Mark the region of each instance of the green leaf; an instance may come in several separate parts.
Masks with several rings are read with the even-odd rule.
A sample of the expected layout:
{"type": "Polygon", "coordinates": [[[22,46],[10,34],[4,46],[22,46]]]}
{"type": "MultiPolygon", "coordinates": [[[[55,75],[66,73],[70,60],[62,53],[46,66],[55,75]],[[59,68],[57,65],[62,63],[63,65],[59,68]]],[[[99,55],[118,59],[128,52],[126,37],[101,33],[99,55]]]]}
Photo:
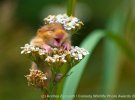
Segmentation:
{"type": "Polygon", "coordinates": [[[111,39],[107,38],[105,38],[104,48],[103,55],[104,53],[103,58],[103,66],[102,79],[100,89],[101,94],[112,94],[114,91],[116,87],[118,74],[119,68],[118,66],[119,62],[119,58],[120,54],[119,56],[119,51],[116,45],[111,39]]]}
{"type": "Polygon", "coordinates": [[[121,52],[122,50],[129,58],[135,62],[135,53],[134,49],[130,46],[126,40],[119,36],[115,33],[108,32],[107,35],[108,36],[105,41],[104,50],[104,57],[103,55],[104,65],[103,74],[102,83],[100,89],[101,87],[101,93],[104,94],[111,94],[115,92],[113,91],[115,91],[118,80],[118,76],[120,71],[119,64],[120,60],[120,49],[119,51],[118,47],[121,48],[121,52]]]}
{"type": "Polygon", "coordinates": [[[126,48],[128,47],[124,44],[123,39],[121,42],[120,38],[117,37],[122,36],[124,35],[125,27],[127,19],[127,15],[128,11],[126,6],[125,5],[127,4],[127,0],[124,0],[114,12],[113,14],[112,12],[111,18],[110,18],[108,23],[107,26],[106,30],[109,32],[113,32],[112,33],[108,33],[109,38],[106,38],[104,45],[104,52],[103,61],[104,59],[103,64],[103,72],[102,72],[103,74],[101,86],[100,89],[101,87],[101,93],[104,94],[113,94],[116,88],[117,82],[118,82],[118,78],[120,70],[119,66],[120,58],[121,58],[120,55],[121,54],[120,51],[117,46],[119,45],[121,47],[127,52],[126,48]],[[115,44],[117,43],[118,45],[115,44]]]}
{"type": "Polygon", "coordinates": [[[135,51],[124,38],[122,38],[119,36],[110,32],[109,34],[108,32],[108,37],[116,43],[122,50],[126,55],[134,61],[135,61],[135,51]]]}
{"type": "Polygon", "coordinates": [[[89,51],[90,55],[89,53],[89,56],[87,56],[77,65],[72,68],[69,72],[69,73],[73,73],[68,77],[67,78],[65,82],[63,90],[63,94],[62,94],[63,96],[66,95],[70,95],[71,97],[66,98],[64,97],[62,97],[62,100],[73,100],[73,97],[71,95],[75,95],[76,91],[82,75],[88,61],[90,56],[91,56],[91,54],[94,49],[100,40],[104,37],[105,33],[105,32],[101,30],[97,30],[93,32],[89,35],[87,37],[82,43],[81,46],[82,47],[89,51]]]}

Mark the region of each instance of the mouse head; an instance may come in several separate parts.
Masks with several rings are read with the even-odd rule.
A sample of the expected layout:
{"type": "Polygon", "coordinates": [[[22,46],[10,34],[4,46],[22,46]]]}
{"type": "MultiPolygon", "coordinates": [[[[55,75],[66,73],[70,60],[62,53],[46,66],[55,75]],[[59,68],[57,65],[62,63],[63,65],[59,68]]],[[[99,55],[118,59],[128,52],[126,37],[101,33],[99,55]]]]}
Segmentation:
{"type": "Polygon", "coordinates": [[[54,46],[59,47],[60,47],[66,38],[68,38],[68,33],[67,33],[62,25],[58,23],[53,23],[45,25],[38,30],[37,35],[37,36],[42,38],[44,41],[46,43],[50,45],[56,47],[54,46]]]}

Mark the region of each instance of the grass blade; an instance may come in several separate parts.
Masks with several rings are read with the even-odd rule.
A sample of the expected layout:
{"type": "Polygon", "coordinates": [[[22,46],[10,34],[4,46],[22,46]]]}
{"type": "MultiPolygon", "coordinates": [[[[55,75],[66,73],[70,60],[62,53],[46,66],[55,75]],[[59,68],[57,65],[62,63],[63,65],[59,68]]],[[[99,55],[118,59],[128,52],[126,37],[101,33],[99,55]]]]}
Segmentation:
{"type": "Polygon", "coordinates": [[[120,59],[120,52],[117,46],[116,43],[115,43],[117,39],[118,44],[122,46],[122,47],[126,47],[121,45],[123,45],[122,40],[120,43],[119,38],[113,37],[116,36],[123,36],[124,31],[126,23],[127,17],[127,8],[123,5],[125,5],[125,0],[124,0],[120,6],[119,7],[112,15],[112,16],[109,21],[107,27],[107,31],[114,33],[112,34],[106,34],[110,36],[110,38],[108,38],[105,40],[104,49],[104,62],[103,77],[101,86],[102,92],[101,90],[102,95],[103,93],[106,94],[113,94],[116,88],[116,87],[118,80],[119,73],[120,69],[119,65],[120,59]],[[115,42],[114,41],[112,40],[115,40],[115,42]]]}
{"type": "MultiPolygon", "coordinates": [[[[119,56],[119,51],[116,45],[113,41],[108,38],[106,38],[105,40],[104,47],[103,55],[104,53],[103,58],[103,68],[104,66],[103,71],[102,82],[100,87],[101,91],[101,94],[112,94],[114,92],[117,82],[119,68],[118,66],[119,62],[119,58],[120,54],[119,56]]],[[[102,100],[107,100],[105,99],[104,99],[102,100]]]]}
{"type": "Polygon", "coordinates": [[[109,33],[108,32],[108,37],[116,43],[122,50],[125,54],[135,62],[135,50],[130,46],[126,40],[115,34],[109,33]]]}
{"type": "MultiPolygon", "coordinates": [[[[89,51],[90,53],[90,55],[85,57],[80,63],[71,69],[69,73],[73,72],[72,73],[68,78],[67,76],[67,78],[64,85],[63,91],[63,95],[71,95],[75,95],[75,93],[77,89],[79,83],[84,70],[87,63],[89,59],[89,56],[90,58],[92,52],[100,40],[104,37],[105,33],[105,32],[101,30],[97,30],[93,32],[89,35],[87,37],[82,43],[81,46],[82,47],[89,51]]],[[[71,96],[72,97],[64,98],[63,96],[62,100],[73,100],[73,97],[71,96]]]]}

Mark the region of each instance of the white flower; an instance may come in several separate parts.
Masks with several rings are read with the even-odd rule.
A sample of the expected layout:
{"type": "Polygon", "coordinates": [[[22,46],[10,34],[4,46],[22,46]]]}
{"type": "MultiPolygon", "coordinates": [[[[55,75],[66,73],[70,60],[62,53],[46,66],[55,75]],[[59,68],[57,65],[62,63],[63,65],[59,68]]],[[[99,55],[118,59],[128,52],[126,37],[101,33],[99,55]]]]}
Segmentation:
{"type": "Polygon", "coordinates": [[[78,57],[75,57],[75,60],[79,60],[78,57]]]}
{"type": "Polygon", "coordinates": [[[52,48],[53,51],[58,51],[58,48],[52,48]]]}
{"type": "Polygon", "coordinates": [[[54,63],[55,61],[55,59],[50,56],[48,56],[45,60],[45,61],[54,63]]]}
{"type": "Polygon", "coordinates": [[[89,54],[89,52],[87,51],[85,51],[82,53],[84,56],[89,54]]]}
{"type": "Polygon", "coordinates": [[[72,52],[74,53],[71,53],[72,58],[73,57],[76,56],[76,53],[72,52]]]}
{"type": "MultiPolygon", "coordinates": [[[[67,30],[71,30],[72,29],[71,27],[68,27],[66,28],[67,30]]],[[[64,27],[65,28],[65,27],[64,27]]]]}
{"type": "Polygon", "coordinates": [[[82,59],[83,58],[82,54],[78,54],[78,59],[82,59]]]}
{"type": "Polygon", "coordinates": [[[27,53],[31,53],[31,51],[27,51],[27,53]]]}
{"type": "Polygon", "coordinates": [[[39,51],[39,47],[37,47],[36,46],[35,51],[39,51]]]}
{"type": "Polygon", "coordinates": [[[33,51],[35,51],[35,47],[32,46],[31,49],[33,51]]]}
{"type": "Polygon", "coordinates": [[[68,22],[66,26],[71,28],[75,28],[74,23],[70,22],[69,24],[68,22]]]}
{"type": "Polygon", "coordinates": [[[62,56],[60,56],[58,54],[54,55],[55,60],[56,59],[58,59],[62,56]]]}
{"type": "Polygon", "coordinates": [[[64,64],[65,63],[68,61],[64,59],[66,58],[62,57],[64,58],[61,58],[61,60],[64,64]]]}
{"type": "Polygon", "coordinates": [[[48,16],[48,17],[44,19],[45,21],[50,22],[54,20],[55,16],[51,15],[48,16]]]}
{"type": "Polygon", "coordinates": [[[45,76],[40,79],[44,80],[47,80],[47,77],[45,76]]]}
{"type": "Polygon", "coordinates": [[[74,22],[78,22],[79,20],[75,17],[73,17],[72,20],[74,22]]]}
{"type": "Polygon", "coordinates": [[[54,16],[56,15],[50,15],[46,18],[44,18],[45,24],[55,23],[59,23],[63,25],[65,29],[71,31],[69,30],[80,29],[83,24],[82,21],[81,22],[78,18],[71,16],[70,17],[65,14],[60,14],[58,15],[54,16]]]}
{"type": "Polygon", "coordinates": [[[39,49],[38,53],[39,51],[39,55],[43,55],[47,52],[45,50],[41,49],[39,49]]]}
{"type": "Polygon", "coordinates": [[[22,54],[26,51],[22,50],[21,53],[22,54]]]}

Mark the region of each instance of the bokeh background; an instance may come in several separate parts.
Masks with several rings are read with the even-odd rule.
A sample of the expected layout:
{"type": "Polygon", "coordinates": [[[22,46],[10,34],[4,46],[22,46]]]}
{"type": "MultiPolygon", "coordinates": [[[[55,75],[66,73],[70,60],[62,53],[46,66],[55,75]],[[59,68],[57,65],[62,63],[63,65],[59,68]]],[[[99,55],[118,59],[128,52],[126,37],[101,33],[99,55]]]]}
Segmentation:
{"type": "MultiPolygon", "coordinates": [[[[84,21],[84,27],[76,34],[72,35],[72,45],[79,45],[87,35],[94,30],[103,29],[115,32],[125,41],[124,43],[129,45],[129,48],[122,48],[112,41],[108,39],[102,39],[95,49],[92,53],[91,58],[90,58],[80,82],[77,92],[79,94],[101,94],[105,93],[124,94],[135,94],[135,59],[132,55],[135,51],[135,0],[77,0],[76,10],[75,11],[75,15],[79,18],[84,21]],[[130,49],[132,49],[133,53],[130,53],[130,49]]],[[[20,54],[20,47],[29,42],[35,35],[37,30],[43,23],[43,18],[51,14],[61,14],[66,13],[67,5],[67,0],[0,0],[0,100],[40,100],[40,90],[35,89],[27,86],[27,82],[24,76],[29,73],[29,69],[31,65],[31,61],[24,56],[20,54]]]]}

